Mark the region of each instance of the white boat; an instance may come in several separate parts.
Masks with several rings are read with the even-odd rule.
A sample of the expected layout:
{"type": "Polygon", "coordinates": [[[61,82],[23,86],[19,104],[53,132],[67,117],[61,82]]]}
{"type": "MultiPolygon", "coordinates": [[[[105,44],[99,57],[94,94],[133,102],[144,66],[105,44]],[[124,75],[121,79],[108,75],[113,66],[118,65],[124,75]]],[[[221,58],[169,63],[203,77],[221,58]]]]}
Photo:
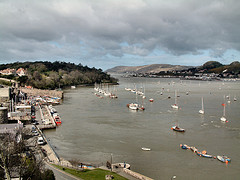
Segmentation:
{"type": "Polygon", "coordinates": [[[126,86],[125,90],[127,91],[131,91],[131,88],[127,88],[126,86]]]}
{"type": "Polygon", "coordinates": [[[136,103],[131,103],[127,105],[128,108],[132,110],[138,110],[139,109],[139,105],[136,103]]]}
{"type": "Polygon", "coordinates": [[[222,155],[224,156],[219,156],[218,154],[217,159],[222,162],[227,163],[231,161],[231,159],[226,156],[222,155]]]}
{"type": "Polygon", "coordinates": [[[111,95],[111,93],[107,91],[105,91],[104,94],[104,96],[106,96],[110,97],[111,95]]]}
{"type": "Polygon", "coordinates": [[[142,147],[141,149],[144,151],[150,151],[151,149],[150,148],[142,147]]]}
{"type": "Polygon", "coordinates": [[[202,109],[200,110],[199,111],[200,114],[204,114],[204,110],[203,97],[202,98],[202,109]]]}
{"type": "Polygon", "coordinates": [[[174,104],[170,106],[174,109],[178,109],[179,108],[177,104],[177,91],[175,89],[175,104],[174,104]]]}
{"type": "Polygon", "coordinates": [[[223,122],[228,122],[226,118],[225,112],[225,108],[226,104],[222,104],[223,108],[223,116],[219,119],[223,122]]]}
{"type": "Polygon", "coordinates": [[[237,101],[237,99],[235,95],[233,99],[235,101],[237,101]]]}
{"type": "Polygon", "coordinates": [[[149,101],[152,102],[155,100],[152,98],[150,98],[149,101]]]}
{"type": "Polygon", "coordinates": [[[185,132],[185,129],[181,128],[177,126],[172,126],[172,128],[171,129],[178,132],[185,132]]]}
{"type": "Polygon", "coordinates": [[[71,86],[71,89],[75,89],[77,87],[75,86],[71,86]]]}

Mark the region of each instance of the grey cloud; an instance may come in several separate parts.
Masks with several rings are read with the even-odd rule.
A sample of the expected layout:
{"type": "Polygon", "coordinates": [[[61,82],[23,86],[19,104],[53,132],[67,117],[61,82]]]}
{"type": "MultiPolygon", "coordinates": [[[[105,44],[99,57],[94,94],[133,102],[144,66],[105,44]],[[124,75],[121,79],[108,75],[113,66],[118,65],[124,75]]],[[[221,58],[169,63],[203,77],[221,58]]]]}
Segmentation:
{"type": "Polygon", "coordinates": [[[58,57],[62,56],[99,57],[109,55],[120,57],[126,54],[142,56],[146,56],[156,49],[163,50],[171,54],[177,55],[190,54],[199,54],[203,50],[211,50],[214,57],[219,57],[228,49],[240,50],[239,22],[240,16],[240,1],[236,0],[206,1],[189,0],[173,1],[154,0],[114,1],[107,0],[101,1],[74,0],[72,1],[40,1],[34,0],[27,3],[24,1],[0,1],[0,14],[1,18],[0,27],[0,32],[3,36],[0,37],[0,46],[2,57],[28,58],[39,57],[47,58],[55,56],[58,57]],[[51,41],[58,43],[61,47],[55,47],[50,44],[51,41]],[[121,47],[120,43],[128,43],[127,47],[121,47]]]}

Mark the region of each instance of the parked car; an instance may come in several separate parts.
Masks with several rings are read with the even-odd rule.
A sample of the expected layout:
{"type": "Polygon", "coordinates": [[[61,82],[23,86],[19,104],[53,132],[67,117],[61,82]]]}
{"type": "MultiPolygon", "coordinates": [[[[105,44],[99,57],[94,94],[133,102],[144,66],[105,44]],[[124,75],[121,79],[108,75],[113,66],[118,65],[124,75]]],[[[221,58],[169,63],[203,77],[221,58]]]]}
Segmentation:
{"type": "Polygon", "coordinates": [[[34,136],[38,136],[40,134],[35,130],[33,130],[32,133],[34,136]]]}
{"type": "Polygon", "coordinates": [[[36,125],[40,124],[37,122],[39,121],[35,121],[31,124],[36,125]]]}
{"type": "Polygon", "coordinates": [[[43,137],[39,137],[37,141],[38,145],[42,145],[46,144],[45,139],[44,141],[43,137]]]}

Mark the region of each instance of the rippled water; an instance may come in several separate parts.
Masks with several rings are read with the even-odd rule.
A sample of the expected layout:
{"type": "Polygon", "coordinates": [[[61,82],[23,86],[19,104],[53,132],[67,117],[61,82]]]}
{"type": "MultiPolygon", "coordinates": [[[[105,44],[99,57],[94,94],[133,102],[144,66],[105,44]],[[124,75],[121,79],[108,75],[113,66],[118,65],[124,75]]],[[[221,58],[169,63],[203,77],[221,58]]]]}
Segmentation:
{"type": "MultiPolygon", "coordinates": [[[[126,162],[131,164],[131,169],[138,172],[155,179],[171,179],[174,175],[179,179],[239,179],[240,171],[240,160],[239,156],[240,144],[240,82],[211,82],[189,81],[180,81],[179,79],[141,78],[120,78],[120,85],[115,87],[117,91],[118,99],[113,99],[105,98],[101,99],[95,96],[93,88],[86,87],[65,91],[63,104],[56,107],[62,118],[62,125],[55,130],[50,130],[44,132],[51,142],[60,156],[66,159],[78,159],[84,162],[105,163],[110,160],[112,152],[113,156],[113,162],[126,162]],[[146,110],[137,112],[131,111],[125,106],[127,104],[136,100],[136,95],[123,89],[129,87],[133,88],[135,82],[137,88],[145,87],[146,97],[145,104],[146,110]],[[188,150],[182,150],[179,146],[180,143],[185,143],[191,146],[195,146],[200,150],[206,150],[209,154],[216,155],[228,155],[233,161],[227,165],[215,159],[208,159],[200,157],[188,150]],[[226,110],[226,116],[229,122],[225,123],[220,122],[220,118],[223,113],[223,107],[224,95],[230,95],[231,103],[227,103],[226,110]],[[177,90],[179,96],[178,101],[180,108],[179,110],[173,110],[170,105],[174,103],[174,91],[177,90]],[[171,130],[171,126],[176,124],[177,120],[181,127],[186,129],[186,133],[178,133],[171,130]],[[201,107],[201,98],[204,97],[205,115],[197,114],[201,107]],[[148,147],[152,149],[151,151],[142,151],[140,147],[148,147]],[[148,98],[154,98],[154,103],[149,103],[148,98]],[[233,102],[234,95],[238,100],[233,102]],[[188,90],[190,95],[185,95],[188,90]],[[168,100],[168,96],[173,97],[168,100]]],[[[138,99],[141,103],[140,95],[138,99]]]]}

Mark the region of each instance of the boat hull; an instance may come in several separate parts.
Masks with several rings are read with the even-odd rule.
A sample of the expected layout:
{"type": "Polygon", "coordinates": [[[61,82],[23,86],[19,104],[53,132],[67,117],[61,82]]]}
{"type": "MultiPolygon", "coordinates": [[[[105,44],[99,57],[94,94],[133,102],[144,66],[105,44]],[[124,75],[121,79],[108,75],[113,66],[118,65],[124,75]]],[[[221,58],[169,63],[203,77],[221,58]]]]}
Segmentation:
{"type": "Polygon", "coordinates": [[[200,152],[197,152],[197,156],[198,155],[202,157],[208,158],[212,158],[213,156],[208,154],[204,154],[200,152]]]}
{"type": "Polygon", "coordinates": [[[177,127],[178,126],[173,126],[171,129],[178,132],[185,132],[185,129],[177,127]]]}
{"type": "Polygon", "coordinates": [[[218,160],[224,163],[227,163],[231,161],[231,159],[225,156],[219,156],[218,154],[217,158],[218,160]]]}

